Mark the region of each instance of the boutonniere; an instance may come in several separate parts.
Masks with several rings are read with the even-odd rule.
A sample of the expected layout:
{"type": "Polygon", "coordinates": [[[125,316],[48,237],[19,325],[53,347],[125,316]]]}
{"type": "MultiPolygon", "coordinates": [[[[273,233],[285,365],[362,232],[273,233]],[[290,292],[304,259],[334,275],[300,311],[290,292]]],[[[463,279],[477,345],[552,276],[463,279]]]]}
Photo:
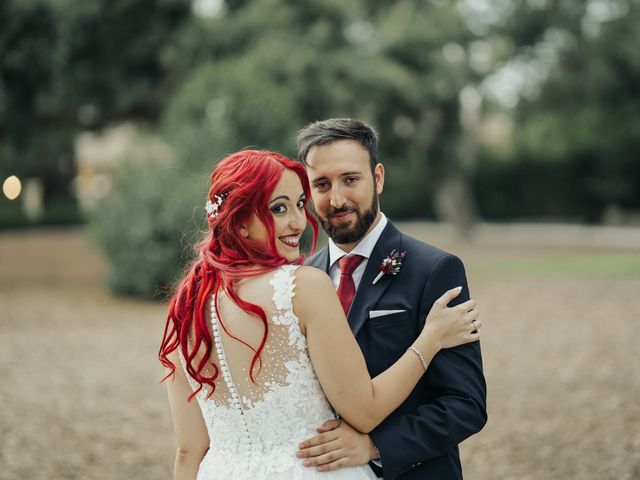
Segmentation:
{"type": "Polygon", "coordinates": [[[400,252],[394,249],[390,253],[382,262],[378,267],[380,271],[372,283],[374,285],[385,275],[389,274],[394,276],[398,274],[402,265],[404,259],[406,255],[406,251],[400,252]]]}

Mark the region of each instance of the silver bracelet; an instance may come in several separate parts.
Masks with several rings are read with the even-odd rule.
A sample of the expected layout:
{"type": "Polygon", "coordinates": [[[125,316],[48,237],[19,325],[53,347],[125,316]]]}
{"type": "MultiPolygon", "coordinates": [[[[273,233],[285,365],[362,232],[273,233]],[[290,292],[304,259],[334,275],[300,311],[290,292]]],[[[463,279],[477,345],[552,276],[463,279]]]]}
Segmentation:
{"type": "Polygon", "coordinates": [[[418,357],[421,362],[424,369],[426,371],[428,367],[428,363],[426,362],[424,357],[420,351],[415,347],[411,345],[408,349],[415,353],[418,357]]]}

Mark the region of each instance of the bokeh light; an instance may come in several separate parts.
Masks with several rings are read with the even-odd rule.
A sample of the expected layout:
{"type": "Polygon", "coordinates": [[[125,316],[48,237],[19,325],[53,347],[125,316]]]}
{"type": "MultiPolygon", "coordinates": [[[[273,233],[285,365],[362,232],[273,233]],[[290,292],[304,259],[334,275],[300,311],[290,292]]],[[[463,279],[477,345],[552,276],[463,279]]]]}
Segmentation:
{"type": "Polygon", "coordinates": [[[6,197],[10,200],[14,200],[20,195],[22,188],[21,182],[19,178],[13,175],[5,179],[3,183],[3,192],[6,197]]]}

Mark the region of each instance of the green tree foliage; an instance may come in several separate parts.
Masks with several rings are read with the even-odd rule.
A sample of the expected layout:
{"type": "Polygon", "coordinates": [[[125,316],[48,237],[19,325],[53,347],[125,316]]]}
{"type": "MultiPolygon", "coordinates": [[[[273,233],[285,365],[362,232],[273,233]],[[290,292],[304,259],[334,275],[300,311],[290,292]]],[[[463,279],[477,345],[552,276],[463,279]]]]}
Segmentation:
{"type": "Polygon", "coordinates": [[[271,78],[245,62],[207,62],[193,71],[173,97],[165,112],[162,131],[165,137],[174,148],[180,164],[194,173],[210,173],[216,162],[226,155],[243,148],[272,149],[292,155],[295,151],[295,133],[300,124],[294,101],[285,88],[276,84],[271,78]]]}
{"type": "Polygon", "coordinates": [[[635,117],[640,108],[640,58],[634,48],[640,41],[640,2],[611,0],[583,2],[517,2],[514,13],[500,29],[500,34],[509,39],[517,52],[535,62],[547,57],[540,65],[549,71],[546,78],[531,95],[524,95],[514,113],[514,147],[505,159],[485,155],[478,176],[478,197],[486,216],[508,218],[529,217],[598,222],[609,207],[632,210],[640,208],[640,163],[636,157],[640,147],[640,129],[635,117]]]}
{"type": "MultiPolygon", "coordinates": [[[[220,58],[247,61],[276,82],[284,85],[298,108],[303,123],[334,116],[350,116],[360,118],[377,126],[381,134],[381,158],[389,168],[384,203],[385,211],[395,216],[418,217],[433,216],[433,195],[448,176],[466,177],[469,167],[460,148],[463,132],[459,117],[459,92],[464,86],[477,80],[478,76],[464,60],[465,50],[474,39],[455,3],[406,0],[391,2],[352,1],[344,2],[332,0],[289,2],[281,0],[266,0],[229,4],[223,15],[198,22],[199,28],[186,32],[181,45],[192,46],[197,43],[220,58]],[[460,54],[453,60],[442,51],[444,45],[460,54]]],[[[192,52],[183,58],[198,58],[192,52]]]]}
{"type": "Polygon", "coordinates": [[[74,136],[83,129],[99,129],[117,120],[135,118],[144,122],[156,123],[168,92],[172,86],[172,74],[163,57],[166,46],[171,43],[173,32],[191,16],[190,0],[89,0],[80,2],[69,0],[3,0],[0,5],[0,177],[16,173],[20,178],[39,177],[44,183],[45,208],[64,202],[70,204],[71,215],[76,215],[70,181],[75,173],[73,146],[74,136]]]}
{"type": "Polygon", "coordinates": [[[174,40],[174,32],[191,18],[190,0],[95,0],[79,2],[68,0],[58,0],[56,10],[60,33],[59,65],[64,71],[59,72],[59,94],[84,127],[99,128],[115,120],[135,118],[152,122],[158,119],[175,74],[171,66],[166,64],[163,56],[174,40]]]}
{"type": "Polygon", "coordinates": [[[640,4],[630,3],[629,13],[593,27],[598,32],[582,29],[574,33],[572,48],[563,52],[538,98],[522,103],[517,116],[524,122],[517,138],[520,161],[527,164],[541,176],[554,178],[559,188],[551,203],[540,199],[545,211],[558,217],[572,217],[590,221],[599,221],[606,208],[611,205],[629,209],[640,207],[640,163],[637,158],[640,147],[640,126],[637,121],[637,114],[640,110],[640,58],[632,45],[640,45],[640,4]]]}

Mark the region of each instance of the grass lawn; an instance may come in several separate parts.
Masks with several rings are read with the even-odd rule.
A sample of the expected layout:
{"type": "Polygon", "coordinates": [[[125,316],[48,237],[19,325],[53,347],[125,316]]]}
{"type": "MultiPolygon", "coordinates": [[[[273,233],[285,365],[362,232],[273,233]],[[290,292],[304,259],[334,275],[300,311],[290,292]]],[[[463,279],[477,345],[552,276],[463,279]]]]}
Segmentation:
{"type": "Polygon", "coordinates": [[[562,254],[535,252],[531,254],[496,258],[491,256],[483,258],[473,257],[466,263],[471,275],[494,276],[531,276],[575,277],[582,278],[588,277],[621,278],[640,278],[640,253],[576,253],[566,252],[562,254]]]}

